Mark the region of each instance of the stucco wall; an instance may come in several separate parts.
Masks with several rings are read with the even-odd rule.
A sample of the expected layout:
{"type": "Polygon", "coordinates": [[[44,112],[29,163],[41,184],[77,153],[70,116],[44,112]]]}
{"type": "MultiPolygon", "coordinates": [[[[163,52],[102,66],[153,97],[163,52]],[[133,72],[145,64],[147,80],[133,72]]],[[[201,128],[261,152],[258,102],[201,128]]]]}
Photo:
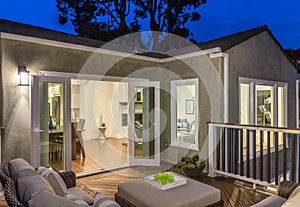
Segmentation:
{"type": "Polygon", "coordinates": [[[207,136],[207,122],[214,121],[222,121],[223,115],[222,116],[223,104],[223,87],[222,78],[219,73],[222,73],[222,62],[221,58],[210,59],[207,55],[194,57],[181,60],[177,60],[163,64],[163,68],[167,70],[166,74],[162,75],[161,90],[161,107],[166,112],[166,116],[168,121],[162,134],[161,139],[161,143],[162,159],[169,162],[176,163],[180,157],[188,153],[199,153],[201,158],[206,159],[208,155],[207,136]],[[170,80],[188,79],[192,78],[199,78],[199,95],[198,93],[199,101],[198,106],[199,114],[198,121],[199,125],[198,138],[198,143],[199,151],[191,151],[186,149],[170,146],[171,142],[171,138],[170,134],[171,130],[171,111],[170,80]],[[169,148],[165,149],[164,142],[168,141],[169,148]]]}
{"type": "Polygon", "coordinates": [[[39,70],[43,70],[78,72],[90,53],[86,52],[82,52],[75,50],[71,50],[55,47],[45,46],[38,44],[9,40],[2,40],[2,63],[3,97],[3,123],[5,128],[5,132],[2,141],[2,163],[17,157],[21,157],[29,161],[30,157],[30,87],[26,86],[18,86],[17,73],[18,65],[26,65],[32,75],[37,75],[39,70]]]}
{"type": "Polygon", "coordinates": [[[288,83],[288,127],[295,127],[296,121],[296,115],[295,111],[296,107],[296,102],[295,98],[296,92],[296,69],[291,65],[290,61],[286,58],[278,44],[275,42],[268,32],[263,32],[236,46],[226,51],[229,55],[229,84],[230,88],[229,93],[229,123],[239,123],[239,77],[272,81],[288,83]]]}
{"type": "MultiPolygon", "coordinates": [[[[32,75],[37,75],[40,70],[74,73],[103,75],[136,78],[142,78],[161,82],[161,107],[167,117],[166,123],[162,123],[161,146],[162,152],[167,148],[163,147],[166,140],[170,145],[170,80],[196,78],[200,78],[199,108],[201,116],[199,124],[200,128],[199,143],[200,150],[205,144],[205,140],[207,132],[206,122],[211,120],[211,107],[210,102],[212,101],[207,88],[211,88],[216,89],[215,84],[216,81],[209,81],[211,75],[209,71],[216,66],[220,73],[220,60],[214,59],[212,63],[208,56],[190,58],[183,60],[177,60],[162,64],[143,60],[115,57],[115,56],[63,48],[32,43],[9,40],[3,40],[2,50],[3,54],[2,59],[3,71],[3,86],[4,90],[3,97],[4,102],[3,109],[4,124],[6,128],[2,143],[2,162],[5,162],[16,157],[22,157],[29,161],[30,155],[30,87],[22,87],[18,86],[17,77],[17,69],[18,65],[26,65],[32,75]],[[204,82],[200,81],[205,78],[204,82]]],[[[206,154],[206,146],[202,153],[206,154]]],[[[173,156],[173,154],[169,154],[166,156],[173,156]]],[[[220,113],[219,108],[216,113],[220,113]]],[[[177,150],[175,150],[177,158],[177,150]]]]}
{"type": "MultiPolygon", "coordinates": [[[[10,40],[1,40],[2,59],[1,57],[3,93],[3,123],[6,129],[2,142],[2,161],[5,162],[16,157],[22,157],[29,161],[30,155],[30,87],[18,87],[17,76],[17,65],[26,65],[32,75],[36,75],[42,70],[61,72],[93,74],[123,77],[142,78],[160,82],[161,91],[160,104],[166,119],[161,121],[161,145],[162,159],[174,162],[188,150],[172,147],[166,148],[164,144],[171,142],[171,120],[170,81],[180,79],[199,78],[199,146],[201,157],[207,158],[207,121],[223,121],[223,58],[210,59],[207,55],[194,57],[162,63],[158,63],[142,60],[116,57],[111,55],[95,54],[88,52],[10,40]]],[[[266,31],[232,48],[228,51],[229,55],[229,84],[230,88],[229,97],[229,112],[230,122],[239,123],[239,85],[238,77],[261,79],[288,82],[289,86],[288,92],[289,108],[289,127],[295,127],[295,89],[296,71],[282,53],[280,49],[266,31]]]]}

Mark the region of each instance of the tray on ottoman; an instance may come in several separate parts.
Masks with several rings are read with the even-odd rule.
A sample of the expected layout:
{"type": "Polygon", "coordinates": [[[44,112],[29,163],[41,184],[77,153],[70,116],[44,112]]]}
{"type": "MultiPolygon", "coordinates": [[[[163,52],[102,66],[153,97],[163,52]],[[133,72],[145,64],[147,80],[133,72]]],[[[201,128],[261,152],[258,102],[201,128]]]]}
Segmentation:
{"type": "Polygon", "coordinates": [[[168,174],[170,174],[174,176],[174,182],[163,185],[155,181],[155,176],[156,174],[151,175],[144,177],[144,181],[149,183],[158,188],[158,189],[165,190],[176,187],[182,185],[186,184],[187,183],[187,179],[177,174],[172,172],[168,172],[168,174]]]}

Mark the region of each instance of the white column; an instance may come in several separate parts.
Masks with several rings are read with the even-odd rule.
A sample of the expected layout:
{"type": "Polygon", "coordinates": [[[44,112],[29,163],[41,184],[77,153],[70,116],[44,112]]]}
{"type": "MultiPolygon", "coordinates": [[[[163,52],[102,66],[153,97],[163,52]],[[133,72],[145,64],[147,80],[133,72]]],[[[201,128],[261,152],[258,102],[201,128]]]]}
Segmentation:
{"type": "Polygon", "coordinates": [[[209,155],[208,164],[209,169],[208,176],[211,177],[216,177],[216,172],[215,174],[216,166],[216,150],[215,152],[216,146],[216,127],[211,123],[209,123],[209,127],[208,142],[208,151],[209,155]]]}

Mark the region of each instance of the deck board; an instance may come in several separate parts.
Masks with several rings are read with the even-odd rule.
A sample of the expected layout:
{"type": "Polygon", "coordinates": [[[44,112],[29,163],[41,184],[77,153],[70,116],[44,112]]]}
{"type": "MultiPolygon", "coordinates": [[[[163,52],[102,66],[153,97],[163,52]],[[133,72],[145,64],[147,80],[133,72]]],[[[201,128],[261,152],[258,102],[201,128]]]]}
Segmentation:
{"type": "MultiPolygon", "coordinates": [[[[247,207],[252,205],[264,199],[269,196],[269,193],[265,193],[242,185],[234,179],[223,177],[209,178],[204,174],[194,179],[200,182],[202,182],[221,190],[221,196],[224,201],[224,207],[247,207]]],[[[114,198],[114,194],[117,192],[117,188],[118,184],[131,180],[143,177],[149,174],[152,174],[160,171],[162,169],[151,167],[132,167],[114,171],[81,178],[77,178],[77,183],[86,187],[96,192],[100,192],[106,195],[111,198],[114,198]]]]}

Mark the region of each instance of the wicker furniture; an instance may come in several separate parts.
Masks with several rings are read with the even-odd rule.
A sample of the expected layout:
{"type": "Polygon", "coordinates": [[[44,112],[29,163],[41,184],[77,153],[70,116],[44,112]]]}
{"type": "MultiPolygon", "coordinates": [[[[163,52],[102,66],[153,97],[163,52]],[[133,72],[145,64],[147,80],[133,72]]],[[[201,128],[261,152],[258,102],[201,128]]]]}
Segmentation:
{"type": "Polygon", "coordinates": [[[200,182],[187,178],[187,184],[163,191],[150,184],[146,182],[142,179],[138,179],[130,181],[123,183],[118,186],[118,191],[115,195],[115,200],[123,207],[191,207],[195,206],[223,207],[223,202],[221,199],[221,194],[219,190],[215,188],[200,182]]]}

